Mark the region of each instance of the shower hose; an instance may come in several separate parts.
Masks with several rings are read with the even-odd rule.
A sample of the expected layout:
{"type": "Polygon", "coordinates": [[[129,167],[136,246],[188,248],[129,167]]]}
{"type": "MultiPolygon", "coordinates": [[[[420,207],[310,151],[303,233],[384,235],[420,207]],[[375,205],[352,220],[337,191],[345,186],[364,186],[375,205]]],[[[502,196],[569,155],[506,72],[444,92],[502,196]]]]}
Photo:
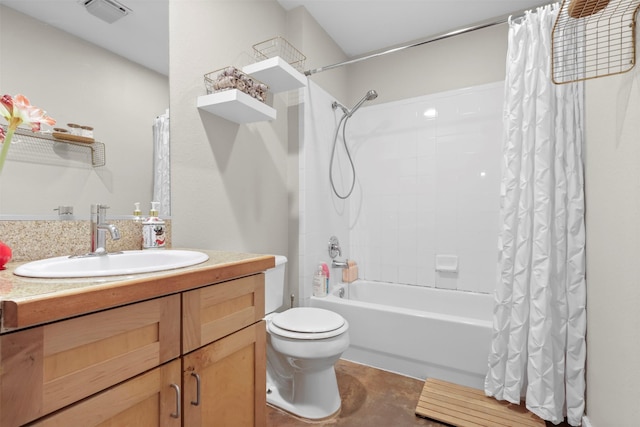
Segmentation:
{"type": "Polygon", "coordinates": [[[346,124],[351,114],[345,113],[340,120],[335,132],[330,162],[329,173],[330,181],[334,194],[341,199],[347,199],[352,194],[356,180],[356,170],[347,144],[346,133],[346,124]],[[342,125],[342,129],[343,143],[351,168],[353,176],[349,191],[346,195],[339,194],[335,186],[333,178],[333,166],[338,136],[342,125]]]}

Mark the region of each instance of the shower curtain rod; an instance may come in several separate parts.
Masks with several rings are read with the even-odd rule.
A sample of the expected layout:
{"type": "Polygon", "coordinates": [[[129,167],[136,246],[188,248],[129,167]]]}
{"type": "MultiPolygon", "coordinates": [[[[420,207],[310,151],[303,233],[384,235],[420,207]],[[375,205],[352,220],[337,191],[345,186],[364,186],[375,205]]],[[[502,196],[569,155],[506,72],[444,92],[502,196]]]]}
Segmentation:
{"type": "Polygon", "coordinates": [[[462,28],[435,36],[428,39],[417,42],[407,45],[389,49],[385,51],[364,56],[357,58],[326,66],[305,71],[304,75],[309,76],[321,72],[347,65],[389,54],[441,40],[454,36],[482,29],[497,25],[503,24],[508,22],[510,17],[516,16],[515,20],[532,9],[526,9],[515,13],[504,15],[496,20],[482,23],[472,26],[462,28]]]}

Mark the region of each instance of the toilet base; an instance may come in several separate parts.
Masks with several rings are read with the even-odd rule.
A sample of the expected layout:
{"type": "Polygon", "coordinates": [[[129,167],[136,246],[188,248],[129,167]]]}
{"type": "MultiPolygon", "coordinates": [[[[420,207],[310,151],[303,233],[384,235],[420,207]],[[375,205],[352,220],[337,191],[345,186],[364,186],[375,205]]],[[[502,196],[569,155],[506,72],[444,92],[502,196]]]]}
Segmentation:
{"type": "Polygon", "coordinates": [[[340,413],[341,407],[336,411],[332,414],[326,417],[320,418],[313,418],[313,419],[302,417],[301,416],[283,408],[281,404],[276,404],[269,400],[268,396],[267,401],[268,406],[287,413],[287,414],[301,420],[310,422],[314,422],[314,423],[332,419],[336,417],[340,413]]]}
{"type": "MultiPolygon", "coordinates": [[[[300,418],[311,420],[317,420],[330,417],[340,410],[341,402],[334,366],[342,354],[349,346],[348,322],[342,318],[342,325],[336,329],[324,332],[301,332],[277,327],[272,319],[267,319],[267,402],[273,406],[280,408],[300,418]]],[[[292,308],[277,316],[282,316],[296,310],[295,315],[309,314],[318,317],[319,313],[310,308],[292,308]]],[[[300,326],[291,325],[293,329],[300,326]]]]}
{"type": "Polygon", "coordinates": [[[329,368],[319,371],[303,375],[298,373],[294,375],[293,383],[295,389],[292,393],[288,391],[284,393],[292,394],[291,398],[284,397],[274,383],[267,378],[267,403],[299,417],[312,420],[317,420],[331,417],[337,413],[341,407],[341,401],[338,389],[334,367],[330,366],[329,368]]]}

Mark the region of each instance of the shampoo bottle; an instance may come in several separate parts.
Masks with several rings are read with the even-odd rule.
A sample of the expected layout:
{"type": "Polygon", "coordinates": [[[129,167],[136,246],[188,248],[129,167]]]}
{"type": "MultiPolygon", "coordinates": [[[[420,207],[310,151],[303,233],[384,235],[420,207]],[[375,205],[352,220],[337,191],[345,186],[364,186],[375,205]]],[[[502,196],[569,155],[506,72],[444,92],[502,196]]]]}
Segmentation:
{"type": "Polygon", "coordinates": [[[323,270],[322,265],[319,265],[317,270],[314,275],[313,280],[313,296],[318,297],[324,297],[327,295],[326,290],[326,277],[323,270]]]}
{"type": "Polygon", "coordinates": [[[330,274],[329,269],[326,263],[322,263],[321,266],[322,267],[325,278],[325,284],[326,282],[325,291],[325,295],[328,295],[330,292],[330,274]]]}
{"type": "Polygon", "coordinates": [[[159,218],[157,207],[160,202],[151,202],[151,209],[148,217],[143,222],[142,232],[143,236],[143,249],[165,249],[165,221],[159,218]]]}

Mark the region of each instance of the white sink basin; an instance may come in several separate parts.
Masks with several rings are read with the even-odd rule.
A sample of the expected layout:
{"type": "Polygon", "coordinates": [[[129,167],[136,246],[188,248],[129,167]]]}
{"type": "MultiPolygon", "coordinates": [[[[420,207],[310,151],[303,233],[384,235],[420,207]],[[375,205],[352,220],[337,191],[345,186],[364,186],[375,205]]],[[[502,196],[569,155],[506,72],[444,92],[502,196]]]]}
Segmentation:
{"type": "Polygon", "coordinates": [[[65,256],[51,258],[30,262],[16,268],[14,274],[21,276],[43,278],[62,278],[93,277],[134,274],[162,271],[195,265],[207,261],[209,258],[207,254],[198,251],[182,250],[138,250],[136,251],[125,251],[118,253],[110,253],[106,255],[73,257],[65,256]]]}

